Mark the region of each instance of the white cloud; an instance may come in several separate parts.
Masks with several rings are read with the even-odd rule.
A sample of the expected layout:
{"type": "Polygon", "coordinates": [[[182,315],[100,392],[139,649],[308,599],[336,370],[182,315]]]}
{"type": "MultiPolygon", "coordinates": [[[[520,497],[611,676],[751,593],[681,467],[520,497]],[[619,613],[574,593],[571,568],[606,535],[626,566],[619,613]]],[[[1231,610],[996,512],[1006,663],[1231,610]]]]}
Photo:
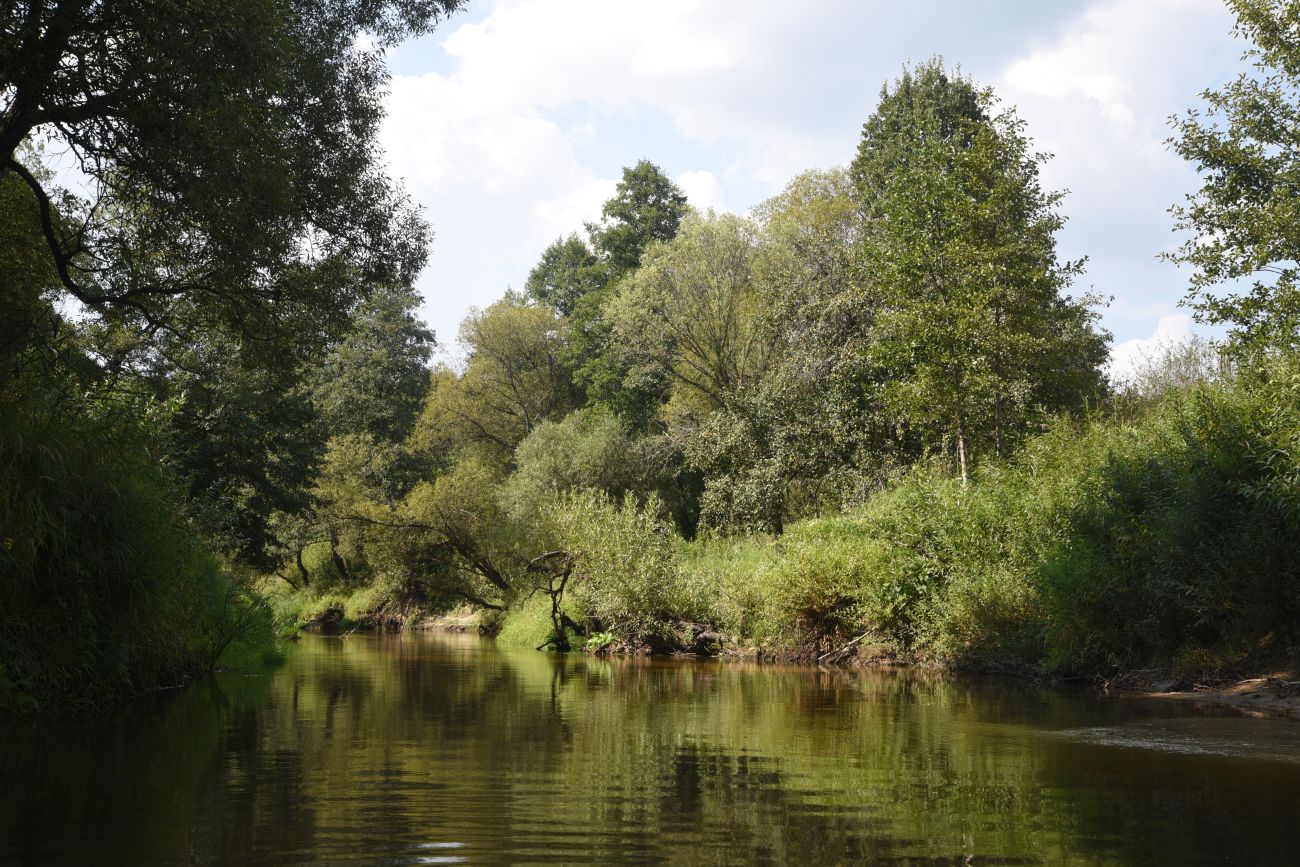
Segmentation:
{"type": "Polygon", "coordinates": [[[464,89],[448,78],[432,75],[394,78],[388,103],[389,115],[382,137],[391,167],[433,219],[436,234],[431,264],[419,283],[427,299],[426,314],[444,346],[450,346],[462,314],[471,305],[486,306],[512,284],[517,288],[542,249],[554,239],[571,231],[599,212],[600,204],[613,190],[614,180],[599,176],[577,158],[572,142],[555,122],[524,106],[505,109],[476,101],[477,91],[464,89]]]}
{"type": "Polygon", "coordinates": [[[710,209],[720,212],[728,210],[722,185],[714,174],[708,171],[688,171],[677,176],[675,182],[685,194],[692,205],[702,211],[710,209]]]}
{"type": "Polygon", "coordinates": [[[1169,116],[1192,106],[1201,91],[1227,80],[1242,47],[1231,39],[1232,19],[1221,0],[1101,0],[1061,28],[1057,36],[1007,63],[997,90],[1007,103],[1016,106],[1037,146],[1056,155],[1043,172],[1048,188],[1071,190],[1063,208],[1070,221],[1062,235],[1062,250],[1068,257],[1090,256],[1088,280],[1102,293],[1116,296],[1105,319],[1119,337],[1144,333],[1154,318],[1171,314],[1186,290],[1186,275],[1155,257],[1176,245],[1167,209],[1199,185],[1192,168],[1166,148],[1169,116]]]}
{"type": "Polygon", "coordinates": [[[1153,334],[1149,337],[1128,339],[1112,347],[1110,362],[1106,371],[1109,379],[1115,383],[1125,383],[1146,362],[1158,357],[1163,350],[1171,348],[1188,339],[1192,334],[1192,318],[1184,314],[1171,314],[1160,317],[1153,334]]]}
{"type": "MultiPolygon", "coordinates": [[[[419,283],[428,301],[425,312],[445,346],[468,305],[486,305],[510,284],[518,286],[546,244],[599,216],[600,203],[612,193],[615,178],[602,176],[578,151],[597,142],[605,125],[643,117],[669,145],[688,139],[706,146],[722,139],[741,143],[729,155],[732,177],[759,178],[774,190],[813,156],[815,138],[779,121],[781,106],[754,100],[779,73],[766,61],[779,30],[776,6],[756,11],[742,1],[669,0],[650,14],[607,0],[500,0],[484,18],[449,30],[440,45],[454,67],[448,72],[393,77],[382,140],[394,171],[428,212],[437,233],[430,265],[419,283]]],[[[712,171],[693,165],[676,175],[694,205],[722,209],[727,205],[722,183],[712,171]]],[[[618,159],[625,165],[644,155],[660,160],[659,154],[628,151],[618,159]]]]}
{"type": "Polygon", "coordinates": [[[400,48],[402,74],[393,80],[383,140],[394,170],[426,209],[437,233],[431,263],[420,283],[429,320],[447,344],[467,306],[488,304],[509,285],[519,286],[544,246],[598,216],[601,201],[611,193],[620,167],[647,156],[675,177],[696,206],[742,211],[779,190],[798,171],[848,162],[883,81],[896,75],[902,63],[944,53],[1017,105],[1037,146],[1057,153],[1043,179],[1050,188],[1070,187],[1063,254],[1092,256],[1088,281],[1115,298],[1105,322],[1122,339],[1147,333],[1182,295],[1183,275],[1155,261],[1155,253],[1172,245],[1166,208],[1196,185],[1189,169],[1163,148],[1166,116],[1187,106],[1200,90],[1228,79],[1240,46],[1228,38],[1232,23],[1219,0],[1103,0],[1074,6],[995,0],[982,4],[929,0],[924,7],[811,0],[795,9],[774,0],[664,0],[653,9],[605,0],[484,0],[466,19],[454,18],[420,48],[400,48]]]}

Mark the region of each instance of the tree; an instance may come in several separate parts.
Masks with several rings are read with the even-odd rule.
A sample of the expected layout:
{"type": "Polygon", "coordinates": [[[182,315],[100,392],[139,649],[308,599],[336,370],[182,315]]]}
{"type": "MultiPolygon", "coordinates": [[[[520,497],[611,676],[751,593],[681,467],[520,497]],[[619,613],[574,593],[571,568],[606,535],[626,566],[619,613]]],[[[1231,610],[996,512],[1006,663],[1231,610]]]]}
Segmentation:
{"type": "Polygon", "coordinates": [[[633,487],[638,478],[635,446],[624,425],[611,413],[599,407],[576,410],[560,420],[539,425],[517,447],[515,457],[516,469],[501,487],[500,498],[506,511],[517,519],[532,518],[548,499],[557,493],[572,490],[597,490],[619,497],[633,487]]]}
{"type": "Polygon", "coordinates": [[[633,168],[624,168],[622,178],[613,197],[603,204],[601,223],[587,225],[594,246],[607,264],[611,278],[615,280],[639,266],[642,255],[653,241],[666,241],[674,237],[681,222],[688,212],[687,198],[657,165],[642,159],[633,168]]]}
{"type": "Polygon", "coordinates": [[[563,316],[571,316],[583,298],[590,294],[597,293],[607,284],[607,270],[585,242],[574,233],[565,238],[557,240],[544,251],[540,260],[530,273],[524,286],[527,294],[541,303],[552,306],[563,316]]]}
{"type": "Polygon", "coordinates": [[[950,76],[943,67],[942,58],[935,58],[913,70],[906,68],[891,90],[888,82],[882,86],[878,107],[864,124],[857,152],[849,172],[859,195],[859,204],[868,219],[878,216],[889,179],[909,168],[915,154],[897,143],[928,134],[941,141],[967,142],[972,132],[989,120],[987,94],[981,94],[968,79],[950,76]]]}
{"type": "Polygon", "coordinates": [[[751,266],[755,295],[763,299],[751,328],[768,335],[771,345],[762,375],[731,395],[725,407],[711,415],[687,444],[690,463],[705,473],[707,481],[702,500],[703,521],[716,527],[781,532],[788,518],[842,505],[852,498],[845,488],[887,460],[886,452],[897,448],[871,395],[880,379],[865,350],[872,336],[873,300],[862,288],[855,262],[861,222],[858,202],[847,170],[808,172],[793,179],[783,192],[755,208],[756,240],[751,266]]]}
{"type": "Polygon", "coordinates": [[[664,396],[664,383],[641,379],[634,383],[628,381],[629,372],[612,342],[611,325],[604,311],[619,281],[638,267],[644,252],[653,242],[671,240],[689,209],[684,195],[657,166],[644,159],[631,168],[626,168],[613,196],[603,204],[602,222],[586,224],[597,258],[597,266],[584,272],[594,283],[574,301],[567,316],[571,327],[570,358],[574,366],[576,380],[585,390],[588,403],[604,405],[626,419],[636,430],[646,427],[664,396]]]}
{"type": "Polygon", "coordinates": [[[420,299],[409,287],[380,289],[364,302],[354,315],[352,327],[341,341],[332,348],[313,376],[312,399],[322,433],[328,437],[318,473],[310,490],[310,501],[297,513],[279,521],[288,532],[281,537],[282,547],[293,556],[304,584],[309,579],[301,558],[304,544],[327,541],[335,571],[347,581],[357,571],[349,562],[363,559],[372,503],[390,511],[436,463],[407,444],[430,386],[428,363],[434,336],[413,312],[420,299]]]}
{"type": "Polygon", "coordinates": [[[878,396],[885,374],[870,352],[880,300],[863,278],[860,257],[864,219],[850,172],[837,170],[800,174],[781,193],[758,207],[761,235],[754,274],[772,300],[768,315],[781,331],[782,345],[772,369],[747,413],[752,429],[771,431],[764,454],[781,455],[785,478],[819,488],[819,496],[840,497],[821,482],[829,475],[873,477],[879,485],[883,466],[916,456],[883,411],[878,396]]]}
{"type": "MultiPolygon", "coordinates": [[[[342,262],[377,282],[408,283],[423,262],[427,229],[419,215],[380,171],[374,143],[383,108],[384,49],[406,36],[423,32],[461,5],[461,0],[374,2],[367,0],[233,0],[219,4],[189,0],[169,4],[20,0],[0,13],[0,181],[22,180],[37,206],[33,214],[63,290],[94,312],[123,307],[151,326],[184,327],[169,300],[186,298],[182,313],[202,319],[204,314],[251,329],[271,322],[303,286],[293,278],[295,270],[342,262]],[[21,148],[30,141],[51,140],[70,152],[92,183],[88,199],[56,189],[21,148]],[[358,36],[373,34],[374,47],[361,47],[358,36]]],[[[346,308],[354,298],[348,292],[368,283],[317,282],[323,301],[346,308]]]]}
{"type": "Polygon", "coordinates": [[[1100,388],[1106,338],[1093,329],[1094,313],[1062,294],[1084,263],[1057,261],[1054,235],[1063,223],[1057,209],[1063,194],[1042,191],[1037,173],[1044,156],[1031,154],[1023,123],[1010,109],[999,112],[991,90],[979,90],[967,79],[949,77],[937,59],[903,75],[866,124],[853,170],[864,216],[861,250],[864,282],[877,299],[869,353],[888,374],[880,393],[885,407],[901,421],[927,431],[931,443],[951,442],[964,481],[976,450],[986,447],[1001,454],[1037,412],[1069,408],[1100,388]]]}
{"type": "Polygon", "coordinates": [[[38,329],[48,333],[57,319],[51,295],[58,278],[44,253],[44,242],[35,226],[35,205],[19,180],[12,177],[0,177],[0,271],[5,275],[0,281],[0,308],[5,312],[0,318],[0,400],[14,398],[15,379],[24,365],[24,356],[30,364],[30,344],[38,329]]]}
{"type": "Polygon", "coordinates": [[[516,446],[542,422],[558,419],[575,407],[577,401],[565,345],[569,329],[551,307],[530,302],[516,293],[507,293],[506,297],[482,311],[471,313],[461,325],[460,341],[467,353],[465,370],[459,377],[446,370],[436,371],[416,436],[427,443],[454,443],[456,449],[474,445],[490,453],[492,464],[509,466],[516,446]]]}
{"type": "Polygon", "coordinates": [[[1238,19],[1237,34],[1254,44],[1244,55],[1254,68],[1226,86],[1202,93],[1206,106],[1175,119],[1176,136],[1170,142],[1177,153],[1194,164],[1205,179],[1200,190],[1172,209],[1178,228],[1194,235],[1168,259],[1194,267],[1188,301],[1202,322],[1229,325],[1237,347],[1276,343],[1294,347],[1300,334],[1300,263],[1300,135],[1300,45],[1295,36],[1300,20],[1300,4],[1292,0],[1228,0],[1238,19]]]}
{"type": "Polygon", "coordinates": [[[400,444],[410,433],[429,385],[428,363],[434,341],[433,333],[413,314],[420,298],[411,288],[382,288],[365,301],[354,315],[351,330],[328,354],[318,373],[313,398],[325,429],[332,433],[368,433],[381,440],[400,444]]]}
{"type": "Polygon", "coordinates": [[[149,391],[165,412],[158,458],[168,463],[185,486],[189,510],[211,543],[243,562],[266,568],[274,561],[273,514],[299,514],[312,504],[308,489],[326,443],[307,383],[305,358],[259,342],[244,342],[228,332],[212,331],[193,341],[166,340],[152,367],[129,376],[118,388],[130,389],[132,379],[149,391]]]}
{"type": "Polygon", "coordinates": [[[612,345],[617,346],[631,373],[653,379],[662,374],[673,384],[674,400],[707,411],[724,406],[731,395],[749,387],[766,370],[774,342],[762,315],[766,302],[751,274],[755,245],[754,228],[747,220],[728,214],[688,218],[672,240],[655,244],[645,253],[641,267],[621,284],[618,295],[607,305],[607,317],[613,326],[612,345]]]}

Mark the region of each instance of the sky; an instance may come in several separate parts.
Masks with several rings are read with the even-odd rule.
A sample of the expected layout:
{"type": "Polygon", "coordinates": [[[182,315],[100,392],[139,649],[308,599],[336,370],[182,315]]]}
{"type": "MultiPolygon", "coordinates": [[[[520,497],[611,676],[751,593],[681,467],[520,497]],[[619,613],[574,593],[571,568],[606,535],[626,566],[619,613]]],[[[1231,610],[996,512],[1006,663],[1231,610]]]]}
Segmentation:
{"type": "Polygon", "coordinates": [[[1063,259],[1088,258],[1087,273],[1072,290],[1110,297],[1101,322],[1114,336],[1113,361],[1121,371],[1152,346],[1200,330],[1180,306],[1189,274],[1156,256],[1178,244],[1168,209],[1199,186],[1194,170],[1166,148],[1170,117],[1198,104],[1200,92],[1231,80],[1243,67],[1231,16],[1221,0],[983,0],[917,0],[908,4],[870,0],[664,0],[651,4],[612,0],[471,0],[468,10],[391,52],[388,115],[380,138],[392,173],[424,209],[436,232],[429,263],[418,282],[426,317],[451,360],[462,355],[455,343],[459,322],[471,308],[489,305],[511,287],[519,289],[546,245],[596,219],[625,167],[649,158],[675,180],[695,206],[745,213],[804,170],[848,164],[882,87],[909,64],[940,55],[1018,111],[1037,150],[1055,155],[1042,170],[1046,188],[1068,190],[1058,248],[1063,259]]]}

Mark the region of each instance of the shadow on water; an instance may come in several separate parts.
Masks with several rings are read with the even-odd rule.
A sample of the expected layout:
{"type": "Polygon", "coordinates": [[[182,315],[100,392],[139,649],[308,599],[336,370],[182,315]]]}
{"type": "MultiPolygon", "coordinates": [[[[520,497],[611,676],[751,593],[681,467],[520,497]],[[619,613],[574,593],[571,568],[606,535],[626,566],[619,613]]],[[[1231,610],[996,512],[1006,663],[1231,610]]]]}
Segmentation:
{"type": "Polygon", "coordinates": [[[108,718],[77,722],[23,721],[0,726],[0,861],[26,863],[391,863],[577,862],[1007,864],[1072,863],[1291,863],[1300,841],[1300,726],[1288,721],[1248,720],[1153,703],[1107,701],[1000,681],[953,680],[923,673],[817,671],[731,664],[599,659],[504,651],[473,637],[353,635],[349,639],[309,637],[298,644],[283,667],[260,677],[222,676],[136,702],[108,718]]]}

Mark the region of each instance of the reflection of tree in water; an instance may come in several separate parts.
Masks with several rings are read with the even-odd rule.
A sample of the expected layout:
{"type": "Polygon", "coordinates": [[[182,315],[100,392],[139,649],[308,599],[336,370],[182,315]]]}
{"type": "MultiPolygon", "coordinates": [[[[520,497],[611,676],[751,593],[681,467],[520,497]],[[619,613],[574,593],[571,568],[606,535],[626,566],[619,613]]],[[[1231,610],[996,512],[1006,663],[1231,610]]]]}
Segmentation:
{"type": "Polygon", "coordinates": [[[828,672],[501,652],[469,642],[427,637],[355,636],[349,639],[305,639],[284,668],[267,678],[219,678],[136,705],[116,719],[77,725],[30,725],[0,730],[0,768],[26,785],[0,788],[0,861],[93,861],[109,851],[118,860],[264,863],[355,858],[400,862],[448,854],[497,861],[804,862],[953,863],[974,852],[977,864],[1073,859],[1134,863],[1211,860],[1224,855],[1282,861],[1300,791],[1293,767],[1109,749],[1053,734],[1069,727],[1118,723],[1147,711],[1029,687],[877,672],[828,672]]]}
{"type": "Polygon", "coordinates": [[[873,816],[871,808],[861,805],[833,808],[814,804],[809,793],[782,776],[778,759],[751,754],[734,754],[698,743],[678,746],[665,776],[659,800],[660,839],[670,844],[680,836],[684,849],[701,847],[714,851],[716,859],[723,860],[726,853],[734,853],[749,862],[792,863],[798,861],[821,863],[879,857],[895,850],[899,843],[890,836],[889,823],[873,816]]]}

